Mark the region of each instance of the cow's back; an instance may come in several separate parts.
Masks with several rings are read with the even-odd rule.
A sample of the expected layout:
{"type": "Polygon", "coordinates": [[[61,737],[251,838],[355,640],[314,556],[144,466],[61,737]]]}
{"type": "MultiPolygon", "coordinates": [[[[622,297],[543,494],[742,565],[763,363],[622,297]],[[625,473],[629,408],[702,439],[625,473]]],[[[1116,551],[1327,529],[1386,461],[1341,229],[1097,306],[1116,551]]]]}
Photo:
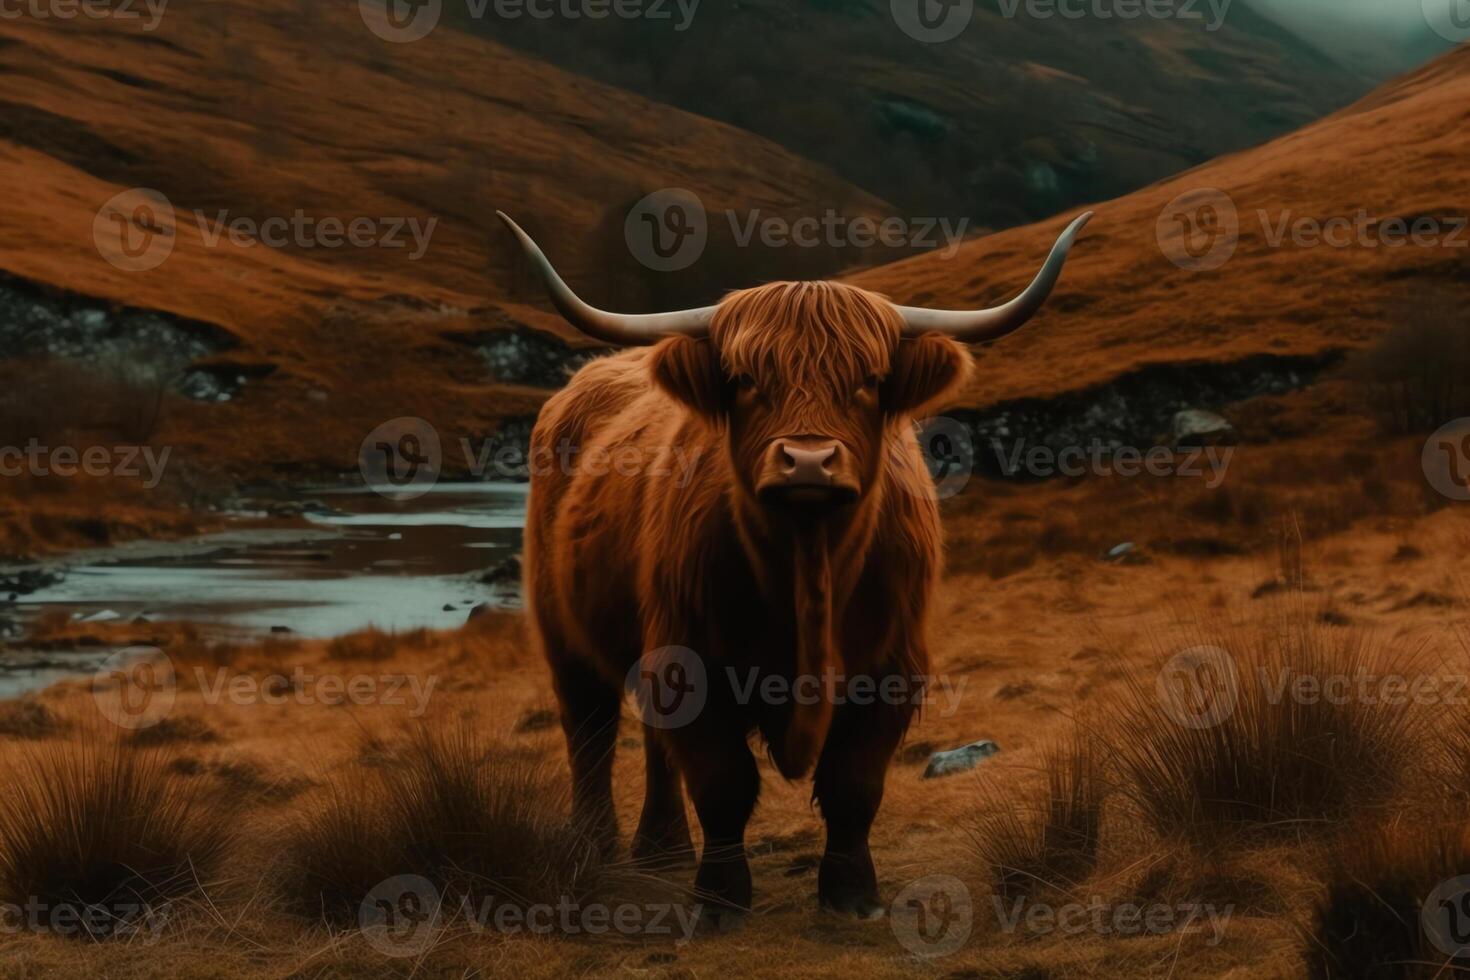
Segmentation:
{"type": "Polygon", "coordinates": [[[647,490],[646,463],[678,427],[685,410],[654,384],[648,369],[649,349],[637,349],[595,360],[578,371],[565,388],[545,403],[532,432],[532,476],[524,545],[525,591],[531,620],[548,652],[567,650],[598,661],[610,674],[624,668],[621,652],[608,650],[611,637],[625,638],[635,658],[640,637],[636,588],[641,515],[647,490]],[[625,472],[589,461],[609,447],[637,449],[641,464],[625,472]]]}

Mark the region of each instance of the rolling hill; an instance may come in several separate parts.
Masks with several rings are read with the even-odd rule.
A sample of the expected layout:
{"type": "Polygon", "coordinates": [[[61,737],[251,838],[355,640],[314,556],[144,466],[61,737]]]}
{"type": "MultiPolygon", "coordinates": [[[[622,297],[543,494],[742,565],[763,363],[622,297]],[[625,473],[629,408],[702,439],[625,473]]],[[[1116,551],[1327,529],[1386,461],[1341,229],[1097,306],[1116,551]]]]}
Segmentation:
{"type": "MultiPolygon", "coordinates": [[[[448,440],[477,439],[534,414],[566,355],[551,335],[577,343],[525,275],[510,241],[492,222],[496,206],[520,216],[589,299],[627,310],[677,305],[755,280],[828,276],[841,255],[797,248],[745,249],[714,237],[702,260],[681,272],[653,273],[632,258],[621,227],[629,202],[657,187],[688,187],[710,211],[759,209],[788,218],[834,208],[849,216],[894,214],[896,206],[760,137],[561,70],[494,43],[441,27],[430,44],[384,45],[366,36],[358,12],[272,0],[173,8],[156,33],[102,21],[0,23],[0,175],[18,189],[0,234],[4,300],[63,333],[81,321],[123,334],[138,317],[163,316],[182,337],[175,354],[205,373],[202,402],[165,412],[160,431],[185,465],[234,478],[293,479],[352,471],[361,438],[387,418],[430,418],[448,440]],[[418,261],[407,248],[321,247],[313,239],[272,248],[227,232],[229,222],[291,218],[438,221],[418,261]],[[172,251],[157,268],[130,271],[104,258],[106,232],[138,202],[107,203],[133,188],[153,188],[169,202],[153,219],[172,251]]],[[[1232,362],[1254,354],[1299,355],[1369,341],[1426,288],[1464,295],[1467,255],[1455,249],[1272,246],[1269,234],[1282,217],[1452,218],[1467,211],[1466,179],[1460,174],[1470,58],[1460,50],[1323,121],[1101,205],[1051,306],[1029,330],[988,352],[969,405],[1079,391],[1153,363],[1232,362]],[[1157,236],[1166,203],[1214,187],[1229,194],[1242,224],[1234,255],[1218,269],[1191,272],[1168,261],[1157,236]]],[[[952,255],[935,252],[854,274],[850,280],[908,303],[962,306],[1002,300],[1030,277],[1060,226],[1061,217],[968,242],[952,255]]],[[[29,348],[12,323],[3,339],[12,353],[87,348],[93,336],[75,333],[29,348]]]]}
{"type": "MultiPolygon", "coordinates": [[[[758,207],[789,219],[831,207],[852,215],[882,215],[889,206],[766,140],[556,69],[501,46],[446,30],[432,44],[392,46],[371,36],[354,6],[304,5],[288,0],[224,0],[169,8],[155,32],[120,20],[4,19],[0,30],[0,176],[14,190],[0,234],[0,266],[14,282],[12,303],[27,308],[67,307],[34,331],[12,321],[2,337],[11,353],[89,345],[73,321],[106,318],[108,309],[155,311],[180,320],[185,335],[212,348],[215,375],[251,381],[240,396],[169,415],[164,434],[200,465],[254,473],[353,465],[355,443],[381,420],[407,414],[432,418],[449,433],[472,438],[494,430],[504,415],[534,412],[541,396],[515,376],[493,376],[472,341],[498,329],[527,327],[566,335],[559,319],[519,302],[541,296],[493,213],[498,206],[518,215],[590,296],[621,305],[657,305],[732,286],[727,263],[704,263],[691,274],[660,277],[630,261],[622,227],[628,204],[655,188],[687,187],[711,210],[758,207]],[[155,268],[115,262],[119,225],[141,215],[158,227],[125,231],[168,250],[155,268]],[[327,219],[368,221],[369,242],[384,241],[394,227],[404,247],[352,247],[318,232],[327,219]],[[299,218],[308,230],[266,246],[261,236],[299,218]],[[420,250],[402,225],[433,231],[420,250]]],[[[766,252],[742,252],[746,276],[758,274],[766,252]]],[[[831,271],[833,259],[812,255],[814,276],[831,271]]]]}
{"type": "MultiPolygon", "coordinates": [[[[1470,122],[1470,50],[1462,47],[1336,114],[1256,149],[1225,157],[1124,197],[1095,205],[1097,216],[1079,241],[1053,300],[1027,329],[983,352],[980,372],[965,401],[976,407],[1018,397],[1041,397],[1096,386],[1148,364],[1233,362],[1255,355],[1307,355],[1366,344],[1437,296],[1462,306],[1470,294],[1470,178],[1456,162],[1465,159],[1470,122]],[[1404,236],[1394,219],[1412,232],[1416,222],[1437,230],[1438,245],[1417,245],[1404,236]],[[1183,250],[1187,233],[1202,257],[1196,262],[1183,250]],[[1215,231],[1198,222],[1214,207],[1215,231]],[[1311,232],[1319,227],[1339,245],[1311,232]]],[[[961,307],[989,305],[1014,295],[1030,279],[1064,223],[1062,217],[965,243],[952,257],[922,256],[859,273],[848,280],[907,304],[961,307]]]]}

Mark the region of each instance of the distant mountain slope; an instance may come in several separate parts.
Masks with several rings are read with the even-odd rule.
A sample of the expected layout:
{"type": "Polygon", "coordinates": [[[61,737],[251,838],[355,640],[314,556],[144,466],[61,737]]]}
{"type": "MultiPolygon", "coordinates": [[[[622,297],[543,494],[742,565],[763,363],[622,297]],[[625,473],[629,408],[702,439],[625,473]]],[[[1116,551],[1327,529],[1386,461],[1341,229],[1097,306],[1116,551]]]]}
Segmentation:
{"type": "Polygon", "coordinates": [[[889,0],[749,0],[736,4],[700,4],[684,30],[676,19],[539,20],[532,18],[463,20],[464,27],[546,58],[563,67],[759,133],[834,170],[913,215],[965,215],[978,224],[1000,227],[1023,223],[1081,201],[1113,197],[1222,154],[1255,145],[1322,117],[1370,90],[1368,74],[1340,64],[1243,3],[1228,3],[1224,23],[1213,23],[1215,3],[1175,4],[1204,19],[1041,16],[1046,10],[1091,8],[1082,4],[1034,4],[1021,0],[977,0],[967,27],[950,41],[927,44],[900,30],[889,0]]]}
{"type": "MultiPolygon", "coordinates": [[[[631,257],[623,228],[629,204],[655,188],[680,187],[696,192],[709,210],[757,208],[790,219],[831,206],[851,215],[883,215],[890,206],[768,141],[557,69],[498,45],[444,28],[424,44],[392,45],[371,35],[354,4],[305,4],[290,0],[219,0],[169,5],[155,32],[121,20],[0,18],[0,175],[9,191],[0,234],[0,269],[14,277],[112,304],[165,312],[224,329],[237,341],[225,369],[254,378],[238,400],[174,414],[168,436],[184,447],[214,443],[200,461],[253,468],[315,460],[349,468],[362,435],[386,417],[421,414],[464,436],[492,431],[502,416],[534,413],[540,393],[496,380],[477,349],[452,341],[524,324],[571,337],[524,270],[524,261],[493,213],[499,207],[520,217],[588,297],[626,307],[686,302],[791,265],[792,251],[735,250],[712,219],[710,254],[735,258],[705,261],[678,275],[649,272],[631,257]],[[119,268],[102,254],[119,249],[119,225],[137,217],[171,253],[153,269],[119,268]],[[371,243],[397,225],[399,248],[344,245],[342,228],[365,218],[371,243]],[[303,240],[280,223],[341,221],[334,238],[310,230],[303,240]],[[422,258],[404,224],[434,225],[422,258]],[[160,192],[168,203],[133,196],[110,208],[108,201],[134,187],[160,192]],[[269,248],[256,239],[268,221],[285,240],[269,248]],[[218,446],[222,432],[255,433],[218,446]]],[[[831,274],[839,257],[808,252],[811,275],[831,274]]],[[[139,244],[146,229],[127,226],[139,244]]]]}
{"type": "MultiPolygon", "coordinates": [[[[1222,362],[1254,354],[1307,354],[1366,343],[1434,299],[1470,302],[1470,175],[1461,164],[1470,152],[1470,48],[1461,48],[1325,120],[1254,150],[1235,154],[1096,208],[1097,215],[1078,245],[1051,304],[1026,330],[984,351],[977,379],[966,400],[976,405],[1087,388],[1149,363],[1222,362]],[[1419,222],[1441,244],[1412,244],[1395,220],[1411,232],[1419,222]],[[1190,215],[1199,220],[1191,240],[1201,260],[1190,260],[1182,237],[1190,215]],[[1240,228],[1231,252],[1228,213],[1232,208],[1240,228]],[[1328,233],[1340,248],[1310,233],[1336,219],[1328,233]],[[1305,220],[1307,234],[1292,230],[1305,220]]],[[[864,272],[849,280],[905,303],[951,307],[986,306],[1015,294],[1036,270],[1067,216],[967,242],[953,257],[922,256],[864,272]]]]}
{"type": "MultiPolygon", "coordinates": [[[[312,216],[439,218],[426,260],[406,264],[404,252],[385,249],[287,250],[292,258],[486,296],[504,291],[514,254],[492,212],[499,207],[518,213],[573,276],[599,272],[602,248],[628,258],[621,225],[629,204],[658,187],[688,187],[711,209],[756,206],[791,217],[834,205],[854,213],[883,214],[884,204],[769,142],[555,69],[493,44],[443,29],[423,44],[391,45],[370,35],[354,5],[303,4],[289,0],[220,0],[207,4],[172,4],[154,33],[121,21],[3,19],[0,28],[0,138],[17,152],[33,152],[116,187],[144,186],[164,192],[177,209],[261,220],[304,210],[312,216]],[[611,243],[597,235],[612,218],[617,224],[611,243]]],[[[95,210],[106,197],[74,199],[82,211],[95,210]]],[[[15,261],[43,261],[22,252],[15,261]]]]}

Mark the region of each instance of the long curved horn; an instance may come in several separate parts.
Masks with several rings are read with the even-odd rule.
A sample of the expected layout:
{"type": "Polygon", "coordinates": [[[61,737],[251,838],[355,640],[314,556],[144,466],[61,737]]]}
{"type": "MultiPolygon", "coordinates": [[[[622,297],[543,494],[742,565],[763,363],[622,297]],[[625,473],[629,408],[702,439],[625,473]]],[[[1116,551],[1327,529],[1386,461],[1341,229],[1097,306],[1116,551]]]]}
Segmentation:
{"type": "Polygon", "coordinates": [[[927,332],[942,332],[966,343],[975,343],[997,339],[1018,329],[1030,320],[1044,304],[1058,280],[1076,236],[1095,214],[1089,211],[1076,218],[1058,239],[1043,267],[1028,287],[1016,298],[1001,306],[977,311],[950,311],[898,306],[905,320],[905,335],[915,335],[927,332]]]}
{"type": "Polygon", "coordinates": [[[651,314],[616,314],[597,309],[583,302],[566,284],[542,251],[524,230],[503,212],[497,211],[497,215],[517,237],[528,258],[544,280],[552,303],[567,321],[586,335],[612,344],[628,346],[650,345],[669,335],[680,334],[702,336],[708,332],[710,321],[716,308],[712,306],[681,311],[651,314]]]}

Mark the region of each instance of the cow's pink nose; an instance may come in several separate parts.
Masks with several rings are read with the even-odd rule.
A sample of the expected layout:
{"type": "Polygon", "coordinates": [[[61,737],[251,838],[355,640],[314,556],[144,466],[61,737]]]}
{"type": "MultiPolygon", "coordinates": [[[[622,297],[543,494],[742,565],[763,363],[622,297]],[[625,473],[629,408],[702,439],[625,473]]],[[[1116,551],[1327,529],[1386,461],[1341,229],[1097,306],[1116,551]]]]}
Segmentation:
{"type": "Polygon", "coordinates": [[[833,483],[833,474],[830,467],[838,453],[838,444],[834,442],[801,445],[784,441],[781,445],[781,461],[787,484],[794,486],[824,486],[833,483]]]}

